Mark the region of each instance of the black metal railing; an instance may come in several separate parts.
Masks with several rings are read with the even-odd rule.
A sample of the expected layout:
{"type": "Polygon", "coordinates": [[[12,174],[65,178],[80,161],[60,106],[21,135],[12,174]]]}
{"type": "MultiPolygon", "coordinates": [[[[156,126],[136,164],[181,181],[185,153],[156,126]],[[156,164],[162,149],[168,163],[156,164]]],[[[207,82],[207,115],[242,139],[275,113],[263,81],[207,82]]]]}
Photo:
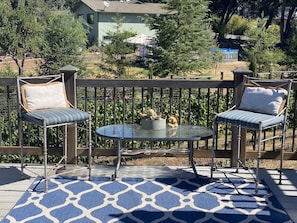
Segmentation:
{"type": "MultiPolygon", "coordinates": [[[[148,109],[153,108],[156,112],[161,113],[164,118],[174,115],[178,115],[179,123],[185,124],[202,125],[212,128],[213,114],[223,109],[227,109],[231,105],[233,92],[233,81],[224,81],[174,80],[169,79],[151,80],[98,80],[79,79],[77,82],[77,96],[78,104],[84,109],[92,113],[94,125],[94,133],[96,127],[110,124],[121,123],[140,123],[140,113],[145,113],[148,109]]],[[[94,145],[98,147],[102,146],[98,137],[94,136],[94,145]]]]}
{"type": "MultiPolygon", "coordinates": [[[[126,80],[116,79],[112,80],[100,79],[76,79],[76,94],[77,106],[82,109],[89,111],[92,115],[92,123],[93,133],[92,138],[94,150],[94,155],[108,155],[112,154],[108,149],[114,149],[113,142],[99,138],[95,133],[95,129],[100,126],[117,123],[140,123],[140,118],[139,114],[145,112],[150,108],[154,109],[165,117],[178,114],[180,123],[187,124],[203,125],[212,128],[213,124],[213,118],[215,113],[224,111],[232,106],[237,97],[236,90],[240,83],[236,83],[236,77],[232,80],[211,80],[189,79],[160,79],[126,80]]],[[[10,154],[19,153],[17,112],[16,83],[14,78],[0,78],[0,154],[10,154]]],[[[287,132],[286,151],[289,155],[285,155],[285,159],[296,159],[295,149],[296,145],[296,99],[297,85],[294,81],[289,113],[289,127],[287,132]]],[[[232,140],[229,127],[222,127],[220,130],[221,133],[218,157],[231,157],[231,148],[232,140]]],[[[28,137],[26,143],[28,147],[34,147],[39,146],[38,136],[39,132],[32,127],[28,126],[25,131],[28,137]]],[[[210,157],[210,153],[204,151],[210,151],[211,142],[208,141],[197,144],[196,156],[198,152],[200,157],[210,157]]],[[[165,144],[139,144],[136,142],[126,142],[124,146],[137,148],[145,146],[156,147],[169,147],[173,145],[165,144]]],[[[265,146],[265,151],[277,151],[277,143],[273,143],[265,146]]],[[[58,140],[49,143],[53,148],[60,147],[62,138],[58,136],[58,140]]],[[[253,141],[253,135],[251,132],[246,140],[253,141]]],[[[50,134],[59,135],[59,131],[56,130],[50,134]]],[[[83,133],[79,132],[79,137],[84,138],[83,133]]],[[[272,155],[267,158],[273,158],[272,155]]]]}

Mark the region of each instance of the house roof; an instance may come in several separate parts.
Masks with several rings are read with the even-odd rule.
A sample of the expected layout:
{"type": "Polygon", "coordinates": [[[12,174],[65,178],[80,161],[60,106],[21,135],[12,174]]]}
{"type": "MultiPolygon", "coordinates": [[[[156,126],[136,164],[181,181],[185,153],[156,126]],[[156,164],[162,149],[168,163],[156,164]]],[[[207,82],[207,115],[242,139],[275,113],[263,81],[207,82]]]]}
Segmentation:
{"type": "Polygon", "coordinates": [[[134,13],[141,14],[165,14],[168,12],[163,8],[164,4],[154,3],[143,3],[139,1],[135,0],[110,1],[92,0],[81,0],[81,3],[83,3],[96,12],[113,13],[127,13],[136,14],[134,13]]]}

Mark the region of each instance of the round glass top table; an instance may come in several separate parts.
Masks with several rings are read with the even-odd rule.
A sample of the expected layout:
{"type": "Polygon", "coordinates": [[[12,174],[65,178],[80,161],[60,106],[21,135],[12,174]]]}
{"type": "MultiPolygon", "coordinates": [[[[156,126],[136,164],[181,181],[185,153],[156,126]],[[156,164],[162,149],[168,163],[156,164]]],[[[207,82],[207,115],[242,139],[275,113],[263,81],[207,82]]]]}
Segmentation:
{"type": "Polygon", "coordinates": [[[199,177],[197,172],[193,158],[193,142],[196,141],[203,140],[211,138],[213,134],[213,130],[207,127],[194,125],[180,125],[175,128],[167,127],[166,129],[158,130],[146,130],[141,127],[141,125],[135,124],[117,124],[113,125],[109,125],[101,127],[96,129],[96,134],[101,137],[109,139],[117,140],[117,164],[115,170],[115,172],[112,176],[112,180],[116,179],[118,170],[120,166],[122,152],[121,151],[121,140],[142,141],[188,141],[189,159],[190,163],[193,170],[197,178],[199,177]]]}

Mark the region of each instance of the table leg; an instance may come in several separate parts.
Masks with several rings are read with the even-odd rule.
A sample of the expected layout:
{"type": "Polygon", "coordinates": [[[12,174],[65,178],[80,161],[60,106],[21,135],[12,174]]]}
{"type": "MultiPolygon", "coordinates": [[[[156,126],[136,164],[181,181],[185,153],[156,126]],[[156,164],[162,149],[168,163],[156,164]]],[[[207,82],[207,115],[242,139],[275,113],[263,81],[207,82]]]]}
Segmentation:
{"type": "Polygon", "coordinates": [[[111,178],[113,179],[111,180],[115,180],[117,177],[117,173],[120,166],[121,160],[121,140],[117,140],[117,161],[114,174],[113,174],[111,178]]]}
{"type": "Polygon", "coordinates": [[[189,155],[189,161],[194,173],[196,177],[196,179],[199,179],[199,176],[197,172],[196,167],[194,160],[194,152],[193,141],[188,141],[189,155]]]}

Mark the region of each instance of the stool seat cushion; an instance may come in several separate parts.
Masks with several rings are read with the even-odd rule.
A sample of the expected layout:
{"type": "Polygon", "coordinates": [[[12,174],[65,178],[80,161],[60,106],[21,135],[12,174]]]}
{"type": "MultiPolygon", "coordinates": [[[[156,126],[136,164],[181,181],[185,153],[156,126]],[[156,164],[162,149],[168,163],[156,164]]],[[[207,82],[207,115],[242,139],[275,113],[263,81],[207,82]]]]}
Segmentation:
{"type": "Polygon", "coordinates": [[[89,119],[89,113],[73,108],[60,108],[56,109],[36,110],[35,111],[23,112],[22,115],[22,119],[36,124],[42,126],[47,126],[70,123],[75,122],[81,122],[85,121],[89,119]]]}
{"type": "Polygon", "coordinates": [[[260,130],[260,124],[262,129],[263,129],[276,125],[285,123],[284,122],[284,115],[280,115],[278,116],[254,112],[237,109],[229,111],[225,112],[216,115],[215,120],[216,118],[216,122],[222,122],[237,126],[239,125],[243,127],[249,128],[251,129],[260,130]]]}

